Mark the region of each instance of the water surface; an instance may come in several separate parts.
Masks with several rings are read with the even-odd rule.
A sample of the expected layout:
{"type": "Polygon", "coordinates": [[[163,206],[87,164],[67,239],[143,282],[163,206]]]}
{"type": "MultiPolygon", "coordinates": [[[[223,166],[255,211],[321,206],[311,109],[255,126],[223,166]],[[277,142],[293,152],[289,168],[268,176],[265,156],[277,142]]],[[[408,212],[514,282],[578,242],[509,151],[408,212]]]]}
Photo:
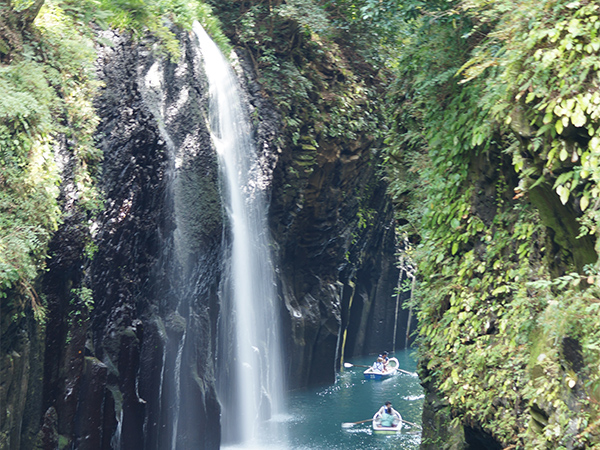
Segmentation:
{"type": "MultiPolygon", "coordinates": [[[[255,448],[307,450],[345,450],[398,449],[415,450],[419,448],[421,434],[419,428],[405,425],[401,433],[394,435],[379,435],[373,433],[370,422],[355,425],[351,428],[342,428],[342,423],[359,421],[372,418],[373,414],[387,401],[391,401],[395,409],[399,411],[406,420],[420,425],[422,408],[424,395],[417,376],[400,373],[393,377],[383,381],[365,380],[363,374],[364,368],[352,367],[339,374],[335,384],[291,393],[288,399],[288,414],[276,417],[283,434],[287,434],[287,443],[278,442],[277,435],[271,436],[269,446],[264,445],[255,448]]],[[[413,372],[417,369],[413,351],[401,351],[393,355],[399,360],[400,368],[413,372]]],[[[374,356],[349,359],[350,363],[368,365],[374,361],[374,356]]]]}

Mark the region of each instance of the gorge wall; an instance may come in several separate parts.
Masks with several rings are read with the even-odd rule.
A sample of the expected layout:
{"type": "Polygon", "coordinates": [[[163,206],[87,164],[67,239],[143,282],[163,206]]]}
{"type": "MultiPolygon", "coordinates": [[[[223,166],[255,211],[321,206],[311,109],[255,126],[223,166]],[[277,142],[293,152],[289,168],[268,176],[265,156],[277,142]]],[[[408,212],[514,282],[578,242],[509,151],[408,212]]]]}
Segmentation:
{"type": "Polygon", "coordinates": [[[259,148],[265,151],[273,181],[270,209],[270,220],[278,265],[278,286],[285,308],[282,312],[283,327],[292,331],[286,338],[287,367],[291,388],[332,381],[335,370],[346,356],[377,353],[403,347],[406,340],[407,311],[400,309],[396,325],[396,298],[392,296],[400,278],[396,254],[397,247],[393,209],[386,191],[379,151],[384,139],[375,132],[382,119],[376,105],[386,85],[385,77],[353,49],[349,34],[327,28],[328,18],[311,11],[288,12],[283,3],[253,6],[230,2],[212,2],[215,12],[223,22],[225,32],[238,49],[244,82],[250,95],[249,105],[257,125],[259,148]]]}
{"type": "Polygon", "coordinates": [[[600,294],[598,255],[598,144],[600,98],[598,78],[589,71],[589,54],[599,55],[590,45],[588,30],[598,29],[599,5],[583,2],[478,2],[427,3],[417,17],[404,20],[406,40],[399,58],[396,82],[390,91],[394,119],[389,154],[398,174],[391,185],[398,205],[408,206],[400,213],[408,223],[418,265],[419,375],[425,389],[423,449],[553,448],[584,449],[597,448],[600,436],[598,299],[600,294]],[[447,20],[430,21],[434,14],[447,20]]]}
{"type": "Polygon", "coordinates": [[[98,142],[105,156],[101,181],[107,204],[96,225],[96,252],[83,280],[78,265],[71,268],[80,279],[63,279],[65,271],[61,264],[64,245],[58,234],[50,272],[46,276],[47,291],[59,291],[49,300],[51,313],[48,325],[45,369],[44,410],[59,417],[53,433],[74,440],[75,448],[168,448],[176,433],[177,445],[190,448],[213,448],[219,445],[218,403],[214,388],[214,333],[218,311],[217,289],[222,227],[216,165],[202,107],[207,95],[199,58],[189,38],[182,34],[182,58],[174,64],[151,54],[151,42],[140,46],[117,36],[108,35],[115,45],[100,50],[98,63],[100,78],[106,85],[96,102],[101,122],[98,128],[98,142]],[[86,285],[93,295],[94,307],[81,319],[73,305],[71,288],[86,285]],[[180,373],[174,373],[177,358],[182,358],[180,373]],[[172,429],[179,420],[179,430],[172,429]],[[186,393],[179,397],[179,388],[186,393]]]}
{"type": "MultiPolygon", "coordinates": [[[[181,55],[175,62],[159,53],[153,40],[134,41],[112,32],[104,32],[111,45],[98,48],[98,76],[104,84],[94,103],[100,120],[96,135],[104,159],[99,180],[106,206],[101,214],[92,219],[82,212],[70,194],[74,183],[69,139],[63,138],[56,150],[62,165],[61,203],[66,217],[51,241],[49,265],[38,290],[46,298],[48,313],[46,326],[36,323],[31,312],[15,319],[3,300],[2,327],[2,416],[0,447],[13,449],[48,448],[108,449],[113,448],[219,448],[219,403],[215,391],[216,330],[218,326],[221,253],[227,242],[220,200],[217,165],[206,122],[207,90],[200,59],[191,34],[179,32],[181,55]]],[[[240,49],[236,69],[248,94],[246,100],[254,121],[257,142],[269,180],[270,214],[278,286],[285,339],[286,368],[290,389],[332,381],[342,357],[401,348],[406,334],[406,312],[402,310],[396,327],[394,288],[398,285],[399,271],[395,266],[396,237],[392,209],[378,171],[377,140],[359,127],[350,135],[334,138],[325,134],[297,139],[289,133],[275,92],[267,93],[259,80],[251,51],[240,49]]],[[[310,62],[333,88],[343,86],[345,76],[354,79],[347,59],[312,56],[310,62]]],[[[325,92],[324,86],[310,95],[339,100],[346,92],[325,92]]],[[[336,126],[352,128],[348,117],[335,118],[336,126]]],[[[313,44],[300,38],[295,48],[303,52],[313,44]]],[[[307,104],[294,106],[300,116],[307,104]]],[[[291,23],[292,33],[298,37],[298,26],[291,23]]],[[[320,119],[328,120],[325,108],[320,119]]]]}

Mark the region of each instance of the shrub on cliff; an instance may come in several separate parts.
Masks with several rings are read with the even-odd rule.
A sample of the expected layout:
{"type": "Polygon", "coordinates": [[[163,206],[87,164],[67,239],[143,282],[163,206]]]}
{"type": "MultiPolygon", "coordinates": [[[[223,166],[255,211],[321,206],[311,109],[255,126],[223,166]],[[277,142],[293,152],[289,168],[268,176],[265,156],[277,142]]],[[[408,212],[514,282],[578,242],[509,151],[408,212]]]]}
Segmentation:
{"type": "Polygon", "coordinates": [[[173,24],[190,29],[193,20],[200,20],[224,48],[228,45],[218,23],[205,3],[180,0],[164,0],[153,2],[134,0],[40,0],[34,1],[14,0],[0,5],[0,167],[0,296],[11,315],[19,316],[31,307],[39,318],[43,318],[43,305],[34,288],[36,277],[44,270],[48,241],[62,221],[61,203],[74,202],[90,217],[102,207],[101,197],[96,189],[95,180],[102,158],[102,152],[95,146],[94,135],[98,121],[92,102],[99,86],[95,73],[97,29],[110,26],[137,36],[152,33],[164,44],[158,50],[175,58],[178,54],[178,43],[169,27],[173,24]],[[72,162],[74,178],[60,199],[63,169],[68,160],[72,162]]]}
{"type": "Polygon", "coordinates": [[[414,19],[405,24],[411,32],[402,42],[395,89],[391,92],[390,106],[394,111],[393,132],[388,139],[393,188],[398,203],[412,198],[409,233],[416,236],[412,254],[419,264],[421,281],[414,305],[418,308],[420,349],[423,365],[421,376],[446,398],[456,422],[481,428],[504,444],[524,448],[592,448],[600,440],[600,336],[595,321],[600,293],[596,244],[598,224],[598,134],[600,114],[597,71],[600,66],[599,5],[585,1],[491,2],[477,1],[421,2],[414,19]],[[409,174],[401,180],[393,174],[409,174]]]}

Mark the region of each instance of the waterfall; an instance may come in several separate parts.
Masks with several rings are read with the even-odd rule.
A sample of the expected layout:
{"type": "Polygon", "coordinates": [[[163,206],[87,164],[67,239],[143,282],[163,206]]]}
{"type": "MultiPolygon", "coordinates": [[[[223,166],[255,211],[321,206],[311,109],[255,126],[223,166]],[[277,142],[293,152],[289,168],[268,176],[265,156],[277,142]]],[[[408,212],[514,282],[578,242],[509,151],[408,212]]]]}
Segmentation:
{"type": "Polygon", "coordinates": [[[222,437],[224,445],[242,444],[245,449],[251,446],[262,447],[277,425],[273,417],[282,412],[284,387],[278,321],[279,314],[266,214],[267,208],[266,187],[254,144],[248,115],[241,101],[241,92],[236,78],[228,62],[200,25],[196,22],[193,29],[198,38],[210,92],[209,105],[210,127],[220,166],[223,197],[229,223],[231,245],[221,289],[221,316],[219,320],[219,331],[217,387],[222,409],[222,437]]]}
{"type": "Polygon", "coordinates": [[[180,411],[181,407],[181,367],[183,351],[186,339],[186,332],[184,332],[180,341],[175,362],[174,380],[175,388],[174,392],[175,396],[175,401],[173,410],[174,412],[171,441],[171,449],[176,450],[177,446],[177,437],[180,411]]]}

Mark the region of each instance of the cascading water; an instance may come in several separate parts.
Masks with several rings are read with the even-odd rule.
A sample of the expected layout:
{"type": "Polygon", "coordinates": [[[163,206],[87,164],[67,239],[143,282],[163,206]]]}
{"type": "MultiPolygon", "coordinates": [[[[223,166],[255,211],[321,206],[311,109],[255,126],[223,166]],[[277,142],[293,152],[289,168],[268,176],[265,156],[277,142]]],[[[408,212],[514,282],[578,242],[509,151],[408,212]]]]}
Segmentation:
{"type": "Polygon", "coordinates": [[[241,96],[237,80],[228,62],[201,26],[196,22],[193,29],[198,38],[210,91],[209,110],[211,135],[218,154],[222,178],[222,187],[231,233],[231,252],[221,288],[221,309],[217,381],[219,397],[222,404],[222,437],[224,445],[241,444],[244,448],[264,446],[266,436],[270,435],[269,428],[278,426],[272,418],[283,410],[283,393],[284,389],[278,321],[279,311],[276,300],[275,281],[269,247],[270,242],[266,216],[265,182],[258,163],[257,153],[253,141],[248,116],[240,100],[241,96]]]}

